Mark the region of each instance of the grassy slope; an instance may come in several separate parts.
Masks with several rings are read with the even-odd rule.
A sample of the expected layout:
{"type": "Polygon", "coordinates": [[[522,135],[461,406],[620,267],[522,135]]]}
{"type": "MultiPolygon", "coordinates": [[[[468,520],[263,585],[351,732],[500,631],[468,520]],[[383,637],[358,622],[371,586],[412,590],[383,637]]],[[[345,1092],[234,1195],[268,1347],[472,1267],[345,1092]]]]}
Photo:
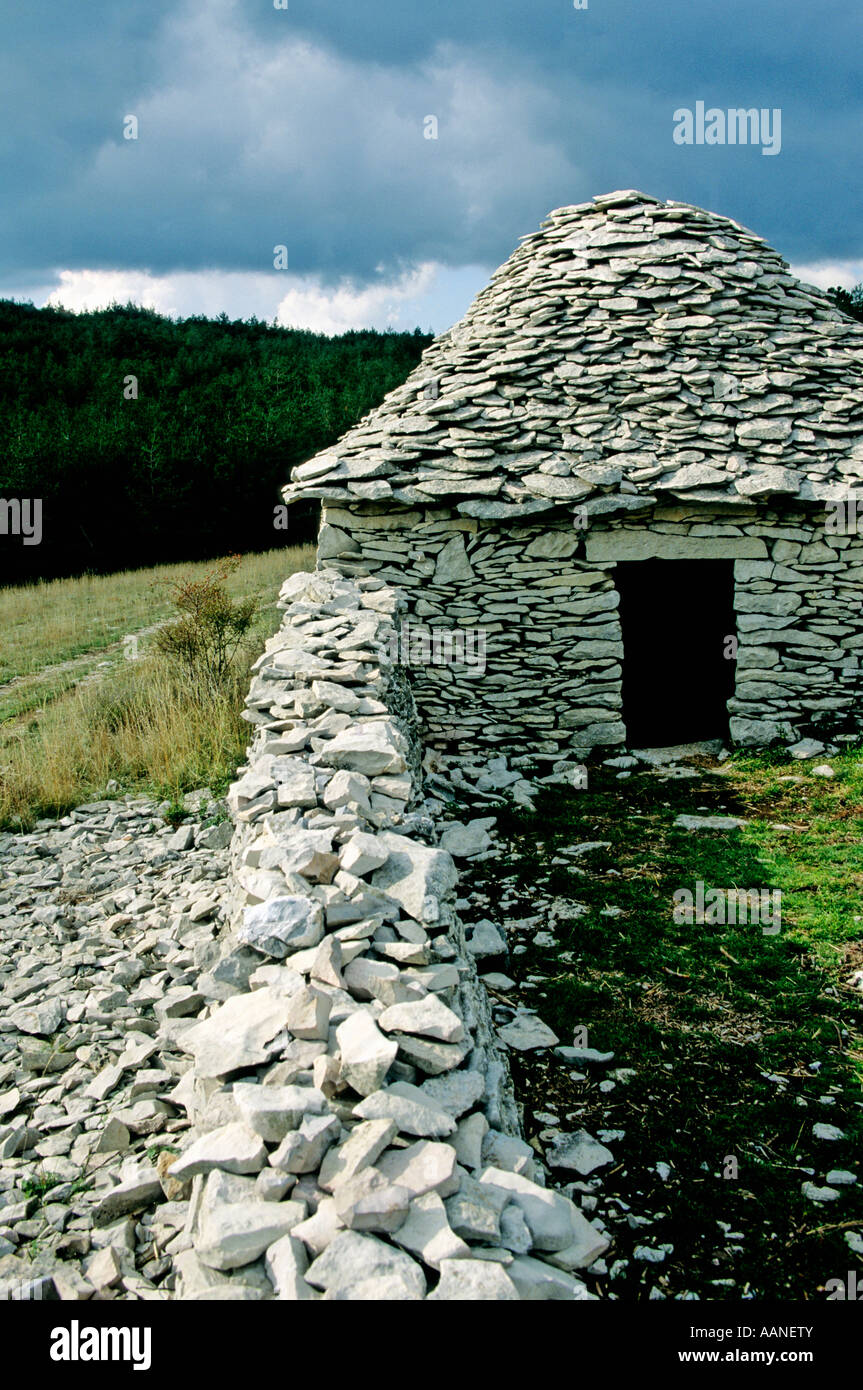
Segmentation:
{"type": "MultiPolygon", "coordinates": [[[[186,575],[203,575],[209,567],[205,562],[183,565],[168,565],[104,576],[91,575],[0,590],[0,723],[35,709],[75,685],[103,660],[121,661],[123,639],[164,621],[172,614],[171,585],[186,575]]],[[[228,588],[235,599],[255,595],[273,604],[280,584],[291,571],[314,563],[312,547],[293,547],[245,557],[228,588]]]]}
{"type": "Polygon", "coordinates": [[[262,603],[235,681],[219,701],[201,706],[176,687],[160,662],[151,656],[146,633],[171,615],[171,583],[182,577],[200,577],[211,567],[205,564],[163,567],[108,576],[59,581],[0,592],[0,804],[0,827],[27,825],[40,815],[60,814],[76,804],[103,794],[108,781],[173,798],[205,782],[215,790],[228,783],[248,741],[249,727],[239,720],[250,664],[281,617],[275,605],[279,587],[291,572],[314,565],[312,548],[294,547],[246,557],[227,587],[234,598],[257,596],[262,603]],[[124,660],[123,638],[140,632],[139,660],[124,660]]]}

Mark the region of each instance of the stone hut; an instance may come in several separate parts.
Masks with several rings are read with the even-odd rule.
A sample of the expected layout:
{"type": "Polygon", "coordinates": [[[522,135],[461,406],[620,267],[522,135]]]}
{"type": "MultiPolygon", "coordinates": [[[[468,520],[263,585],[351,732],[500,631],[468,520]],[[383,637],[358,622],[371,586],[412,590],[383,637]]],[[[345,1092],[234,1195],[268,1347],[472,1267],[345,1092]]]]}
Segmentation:
{"type": "Polygon", "coordinates": [[[854,523],[863,474],[863,328],[842,315],[825,294],[796,280],[779,254],[738,223],[692,206],[624,190],[554,212],[499,269],[460,322],[435,340],[410,378],[334,447],[296,468],[284,498],[322,500],[318,565],[347,575],[375,576],[407,595],[409,618],[403,641],[427,744],[569,756],[616,745],[657,746],[719,736],[750,746],[817,732],[857,731],[861,722],[860,652],[863,647],[863,540],[854,523]]]}

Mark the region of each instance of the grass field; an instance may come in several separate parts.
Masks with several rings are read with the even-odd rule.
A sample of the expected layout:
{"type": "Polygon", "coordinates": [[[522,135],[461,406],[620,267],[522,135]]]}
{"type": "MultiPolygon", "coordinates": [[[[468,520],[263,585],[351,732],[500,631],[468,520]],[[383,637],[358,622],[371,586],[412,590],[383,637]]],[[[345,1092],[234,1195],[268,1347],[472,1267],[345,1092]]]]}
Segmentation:
{"type": "Polygon", "coordinates": [[[26,827],[40,816],[61,814],[76,804],[103,794],[109,782],[172,799],[199,785],[222,786],[229,780],[248,740],[248,726],[238,720],[251,662],[280,621],[275,599],[286,576],[299,569],[314,567],[312,547],[294,547],[245,557],[226,585],[233,598],[258,597],[260,606],[234,681],[217,701],[198,701],[180,688],[153,651],[152,632],[173,615],[172,586],[183,580],[202,578],[213,566],[206,564],[174,565],[104,576],[91,576],[0,590],[0,827],[26,827]]]}

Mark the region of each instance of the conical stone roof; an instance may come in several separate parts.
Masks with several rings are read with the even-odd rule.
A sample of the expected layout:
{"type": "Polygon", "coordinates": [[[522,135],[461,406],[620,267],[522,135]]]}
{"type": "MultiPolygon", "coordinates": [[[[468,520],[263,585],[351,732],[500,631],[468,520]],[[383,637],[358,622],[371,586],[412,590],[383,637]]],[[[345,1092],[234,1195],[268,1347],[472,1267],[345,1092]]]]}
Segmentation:
{"type": "Polygon", "coordinates": [[[813,503],[853,495],[863,476],[863,327],[840,313],[825,294],[793,278],[786,262],[757,235],[728,219],[679,202],[662,202],[638,192],[624,190],[555,211],[502,265],[459,323],[434,341],[408,379],[334,447],[297,467],[284,497],[452,506],[469,517],[517,517],[556,506],[576,506],[591,514],[639,507],[664,497],[738,502],[781,494],[813,503]]]}

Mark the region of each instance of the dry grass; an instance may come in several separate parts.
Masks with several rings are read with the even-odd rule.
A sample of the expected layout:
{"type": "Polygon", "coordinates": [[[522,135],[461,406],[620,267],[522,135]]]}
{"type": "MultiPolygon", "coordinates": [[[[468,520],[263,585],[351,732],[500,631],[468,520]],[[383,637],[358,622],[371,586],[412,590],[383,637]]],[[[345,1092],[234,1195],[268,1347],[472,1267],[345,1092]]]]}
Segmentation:
{"type": "MultiPolygon", "coordinates": [[[[121,661],[124,637],[141,633],[164,621],[172,613],[172,584],[184,578],[200,576],[212,566],[207,562],[184,565],[168,565],[104,576],[91,575],[0,590],[0,727],[8,720],[41,708],[99,669],[100,663],[121,661]]],[[[296,570],[314,566],[314,550],[310,547],[292,547],[244,557],[240,567],[227,586],[234,599],[257,595],[265,602],[273,602],[283,578],[296,570]]]]}
{"type": "Polygon", "coordinates": [[[234,598],[259,595],[262,607],[234,676],[219,696],[207,695],[177,678],[143,639],[138,661],[123,660],[121,638],[167,618],[171,612],[169,581],[204,574],[210,565],[189,565],[31,586],[25,589],[0,591],[0,626],[4,632],[5,670],[24,677],[6,689],[7,716],[0,725],[0,827],[26,827],[40,816],[62,814],[74,805],[104,794],[109,782],[172,799],[202,784],[219,790],[229,781],[249,739],[250,729],[239,717],[248,680],[248,666],[280,619],[275,604],[279,586],[291,572],[314,565],[310,548],[293,548],[245,558],[227,586],[234,598]],[[74,666],[62,674],[74,688],[59,689],[44,669],[74,659],[74,666]],[[32,697],[40,698],[41,708],[33,712],[32,697]],[[103,672],[98,669],[108,655],[110,661],[103,672]]]}
{"type": "MultiPolygon", "coordinates": [[[[102,576],[90,575],[0,590],[0,684],[88,652],[101,651],[122,638],[165,619],[171,610],[171,584],[188,576],[203,575],[212,565],[205,562],[157,567],[102,576]]],[[[233,597],[274,594],[286,576],[315,562],[312,547],[291,547],[245,557],[227,586],[233,597]]]]}

